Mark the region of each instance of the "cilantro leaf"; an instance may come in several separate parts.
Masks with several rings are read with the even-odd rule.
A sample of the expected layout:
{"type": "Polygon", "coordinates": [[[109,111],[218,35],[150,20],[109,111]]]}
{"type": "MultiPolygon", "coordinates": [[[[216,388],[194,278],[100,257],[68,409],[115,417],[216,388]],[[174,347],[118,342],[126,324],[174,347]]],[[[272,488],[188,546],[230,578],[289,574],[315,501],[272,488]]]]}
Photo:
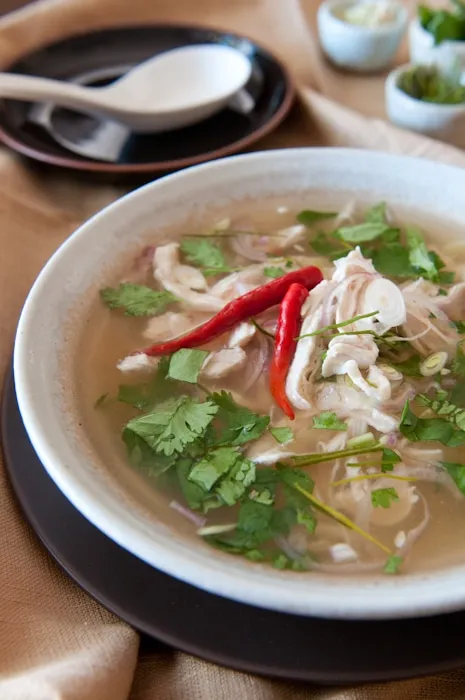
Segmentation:
{"type": "Polygon", "coordinates": [[[241,499],[246,489],[255,481],[255,464],[244,457],[237,448],[225,447],[220,447],[210,451],[197,463],[193,466],[188,478],[208,493],[215,486],[215,492],[224,504],[231,506],[241,499]]]}
{"type": "Polygon", "coordinates": [[[263,270],[263,274],[267,277],[275,279],[284,276],[286,273],[286,271],[279,267],[265,267],[263,270]]]}
{"type": "Polygon", "coordinates": [[[189,477],[192,465],[192,460],[187,458],[182,458],[177,461],[175,469],[179,485],[183,495],[189,507],[193,510],[201,510],[204,502],[208,494],[203,488],[194,482],[190,481],[189,477]]]}
{"type": "Polygon", "coordinates": [[[123,384],[119,386],[117,397],[118,401],[128,404],[140,410],[147,410],[158,402],[160,402],[172,396],[178,392],[178,387],[172,382],[167,377],[169,366],[169,357],[161,357],[156,372],[149,382],[133,384],[123,384]]]}
{"type": "Polygon", "coordinates": [[[305,226],[310,227],[315,223],[337,217],[338,214],[333,212],[322,212],[311,210],[303,210],[297,214],[297,221],[305,226]]]}
{"type": "Polygon", "coordinates": [[[314,416],[313,421],[313,428],[335,430],[339,431],[343,431],[347,430],[347,424],[343,421],[339,420],[336,413],[329,411],[325,411],[318,416],[314,416]]]}
{"type": "Polygon", "coordinates": [[[403,558],[397,555],[391,555],[387,560],[384,569],[384,573],[389,574],[397,574],[401,565],[403,564],[403,558]]]}
{"type": "Polygon", "coordinates": [[[451,271],[448,271],[440,270],[437,275],[435,282],[439,284],[453,284],[455,280],[455,272],[451,271]]]}
{"type": "Polygon", "coordinates": [[[174,400],[169,400],[159,406],[157,411],[130,420],[123,431],[124,436],[129,432],[135,433],[145,441],[152,450],[169,456],[176,452],[182,453],[187,445],[193,442],[204,433],[218,411],[218,407],[212,402],[208,400],[201,403],[187,396],[174,400]]]}
{"type": "Polygon", "coordinates": [[[294,435],[291,429],[286,427],[273,427],[275,428],[270,428],[270,432],[275,439],[278,443],[283,444],[290,442],[294,439],[294,435]]]}
{"type": "Polygon", "coordinates": [[[305,526],[308,531],[312,533],[315,531],[317,522],[311,506],[306,497],[295,488],[295,484],[297,484],[309,493],[313,492],[314,482],[306,472],[297,468],[279,466],[278,471],[278,475],[283,484],[283,488],[286,505],[290,508],[295,511],[296,522],[305,526]]]}
{"type": "Polygon", "coordinates": [[[456,321],[452,322],[456,329],[459,334],[464,334],[465,332],[465,322],[461,321],[456,321]]]}
{"type": "Polygon", "coordinates": [[[170,361],[168,373],[169,378],[194,384],[197,383],[198,377],[205,360],[209,353],[203,350],[183,348],[173,354],[170,361]]]}
{"type": "Polygon", "coordinates": [[[132,406],[140,410],[144,410],[149,404],[151,393],[150,388],[150,384],[145,383],[143,384],[125,384],[119,385],[117,397],[117,400],[132,406]]]}
{"type": "Polygon", "coordinates": [[[365,221],[371,223],[376,223],[383,224],[387,225],[386,208],[386,202],[380,202],[369,209],[365,214],[365,221]]]}
{"type": "Polygon", "coordinates": [[[465,495],[465,465],[458,463],[445,462],[441,462],[442,467],[447,471],[461,492],[465,495]]]}
{"type": "Polygon", "coordinates": [[[438,271],[434,261],[430,255],[422,235],[417,229],[411,227],[406,229],[406,234],[407,244],[409,251],[409,262],[420,274],[428,279],[434,279],[436,276],[438,271]]]}
{"type": "Polygon", "coordinates": [[[123,439],[126,445],[129,461],[134,467],[143,471],[150,476],[158,476],[172,467],[176,462],[177,455],[166,456],[166,455],[154,452],[146,442],[138,435],[131,431],[123,431],[123,439]]]}
{"type": "MultiPolygon", "coordinates": [[[[255,464],[249,460],[240,456],[225,479],[224,477],[216,489],[217,493],[226,505],[231,506],[238,502],[244,494],[247,488],[254,482],[256,473],[255,468],[255,464]]],[[[256,500],[262,503],[273,503],[272,499],[264,497],[263,491],[256,500]]]]}
{"type": "Polygon", "coordinates": [[[381,236],[390,228],[385,222],[372,222],[368,221],[366,222],[352,226],[342,227],[337,230],[336,233],[338,237],[347,242],[354,244],[370,241],[372,241],[381,236]]]}
{"type": "Polygon", "coordinates": [[[126,283],[122,283],[116,288],[105,288],[100,291],[100,295],[103,302],[111,309],[123,309],[128,316],[155,316],[163,313],[168,305],[177,302],[176,297],[169,292],[165,291],[156,291],[146,286],[126,283]]]}
{"type": "Polygon", "coordinates": [[[211,394],[209,398],[218,408],[217,418],[218,422],[223,428],[219,438],[219,444],[226,444],[236,446],[242,445],[249,441],[258,439],[268,427],[270,420],[268,416],[261,416],[251,411],[247,408],[236,404],[231,393],[224,391],[211,394]]]}
{"type": "Polygon", "coordinates": [[[249,500],[247,500],[242,503],[239,511],[237,529],[247,534],[257,536],[259,541],[263,542],[271,536],[271,527],[274,511],[272,507],[249,500]]]}
{"type": "Polygon", "coordinates": [[[224,268],[228,269],[226,263],[223,253],[217,245],[205,237],[191,238],[182,240],[181,245],[181,250],[186,257],[187,261],[201,268],[207,268],[215,270],[220,270],[224,268]]]}
{"type": "Polygon", "coordinates": [[[418,276],[413,269],[410,263],[408,250],[400,243],[396,243],[385,247],[384,246],[369,253],[366,251],[377,271],[386,276],[393,277],[410,278],[418,276]]]}
{"type": "Polygon", "coordinates": [[[236,462],[238,458],[238,454],[237,450],[227,447],[220,447],[213,450],[193,467],[189,475],[189,480],[200,486],[206,491],[210,491],[212,487],[219,479],[223,474],[227,473],[236,462]]]}
{"type": "Polygon", "coordinates": [[[387,472],[392,471],[394,465],[401,462],[401,458],[397,453],[392,450],[388,448],[384,448],[382,452],[381,463],[381,472],[387,472]]]}
{"type": "Polygon", "coordinates": [[[345,247],[333,236],[328,235],[323,232],[318,232],[314,238],[310,241],[310,245],[316,253],[329,258],[333,260],[346,255],[349,249],[345,247]]]}
{"type": "Polygon", "coordinates": [[[266,505],[270,505],[274,503],[276,488],[278,481],[278,474],[276,469],[267,467],[261,467],[256,471],[254,484],[248,495],[251,500],[257,501],[266,505]]]}
{"type": "Polygon", "coordinates": [[[371,499],[373,507],[389,508],[392,502],[399,501],[399,497],[395,488],[382,488],[378,489],[374,489],[371,493],[371,499]]]}
{"type": "Polygon", "coordinates": [[[401,433],[411,441],[437,441],[449,447],[455,447],[465,444],[465,431],[456,429],[454,424],[446,418],[441,418],[437,417],[429,419],[418,418],[413,412],[410,407],[410,403],[408,400],[403,409],[401,421],[399,429],[401,433]]]}

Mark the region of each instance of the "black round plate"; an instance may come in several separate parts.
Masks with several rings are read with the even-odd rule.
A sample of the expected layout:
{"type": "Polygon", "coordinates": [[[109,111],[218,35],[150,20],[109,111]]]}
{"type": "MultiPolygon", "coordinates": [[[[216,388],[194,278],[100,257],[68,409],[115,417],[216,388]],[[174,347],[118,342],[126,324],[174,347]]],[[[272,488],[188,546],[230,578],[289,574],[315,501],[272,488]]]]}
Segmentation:
{"type": "Polygon", "coordinates": [[[11,371],[4,387],[1,422],[2,440],[5,462],[12,486],[27,519],[52,556],[84,590],[136,629],[173,647],[225,666],[266,676],[328,684],[339,684],[392,680],[433,673],[465,665],[465,612],[427,618],[396,621],[338,621],[294,616],[246,606],[199,590],[157,571],[114,543],[86,520],[65,498],[46,473],[29,442],[17,405],[13,377],[11,371]]]}
{"type": "Polygon", "coordinates": [[[7,69],[12,72],[69,80],[96,85],[107,84],[136,64],[154,55],[179,46],[200,43],[216,43],[232,45],[250,58],[253,69],[252,77],[245,89],[250,111],[228,108],[200,123],[187,128],[160,134],[134,134],[123,128],[63,109],[53,111],[15,100],[0,100],[0,139],[22,154],[39,161],[71,169],[112,174],[128,174],[164,172],[243,150],[272,130],[285,118],[293,99],[293,86],[284,66],[267,51],[245,37],[201,27],[165,24],[104,30],[76,36],[50,45],[26,56],[7,69]],[[99,157],[100,150],[108,150],[107,159],[99,157]]]}

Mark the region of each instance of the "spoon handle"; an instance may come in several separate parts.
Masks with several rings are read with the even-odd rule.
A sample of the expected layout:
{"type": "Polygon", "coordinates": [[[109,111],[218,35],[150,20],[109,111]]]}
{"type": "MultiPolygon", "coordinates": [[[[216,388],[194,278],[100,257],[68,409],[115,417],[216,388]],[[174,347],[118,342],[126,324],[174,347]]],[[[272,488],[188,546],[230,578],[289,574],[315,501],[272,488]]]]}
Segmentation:
{"type": "Polygon", "coordinates": [[[92,95],[92,88],[84,88],[73,83],[25,75],[6,73],[0,73],[0,98],[7,98],[31,101],[52,101],[64,107],[83,109],[95,109],[99,107],[99,100],[92,95]]]}

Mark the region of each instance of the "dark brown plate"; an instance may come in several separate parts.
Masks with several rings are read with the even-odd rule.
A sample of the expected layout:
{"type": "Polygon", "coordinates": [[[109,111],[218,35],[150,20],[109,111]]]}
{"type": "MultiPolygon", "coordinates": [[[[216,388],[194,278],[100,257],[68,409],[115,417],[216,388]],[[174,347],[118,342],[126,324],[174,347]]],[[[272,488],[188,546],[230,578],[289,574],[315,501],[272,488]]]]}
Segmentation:
{"type": "Polygon", "coordinates": [[[266,50],[246,38],[229,33],[199,27],[163,24],[159,25],[105,30],[76,36],[43,48],[23,58],[7,69],[12,72],[76,81],[96,85],[107,84],[134,65],[158,53],[183,45],[198,43],[225,43],[245,52],[252,62],[253,74],[246,90],[251,99],[251,109],[247,114],[228,107],[207,120],[187,128],[158,134],[137,135],[121,129],[107,133],[100,143],[111,142],[102,158],[101,147],[92,150],[92,141],[99,141],[99,130],[106,129],[108,124],[64,109],[50,110],[44,121],[43,109],[29,103],[12,100],[0,100],[0,140],[28,158],[69,169],[110,174],[151,174],[165,172],[231,154],[249,147],[278,126],[290,109],[294,94],[292,83],[284,66],[266,50]]]}
{"type": "Polygon", "coordinates": [[[161,573],[118,546],[87,521],[68,501],[49,477],[36,456],[27,436],[17,405],[12,372],[9,371],[4,389],[1,422],[1,435],[7,473],[23,512],[44,545],[65,571],[85,590],[107,608],[145,635],[142,648],[146,651],[160,649],[160,642],[219,664],[261,675],[325,684],[342,684],[393,680],[434,673],[463,666],[465,662],[465,612],[418,619],[391,621],[338,621],[295,616],[252,607],[209,594],[161,573]]]}

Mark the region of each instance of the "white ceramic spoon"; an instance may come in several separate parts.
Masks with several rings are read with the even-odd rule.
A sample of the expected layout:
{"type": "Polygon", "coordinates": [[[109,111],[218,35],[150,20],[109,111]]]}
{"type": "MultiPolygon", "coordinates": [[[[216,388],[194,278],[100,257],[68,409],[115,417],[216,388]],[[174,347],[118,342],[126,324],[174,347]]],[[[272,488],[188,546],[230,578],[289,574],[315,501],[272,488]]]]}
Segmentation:
{"type": "Polygon", "coordinates": [[[213,44],[205,44],[178,48],[156,56],[140,64],[109,86],[97,88],[82,86],[67,82],[18,74],[0,73],[0,97],[31,101],[51,101],[58,105],[94,115],[102,116],[126,125],[132,130],[138,132],[156,132],[184,127],[206,118],[223,108],[228,102],[247,82],[251,73],[251,63],[245,55],[231,47],[213,44]]]}

